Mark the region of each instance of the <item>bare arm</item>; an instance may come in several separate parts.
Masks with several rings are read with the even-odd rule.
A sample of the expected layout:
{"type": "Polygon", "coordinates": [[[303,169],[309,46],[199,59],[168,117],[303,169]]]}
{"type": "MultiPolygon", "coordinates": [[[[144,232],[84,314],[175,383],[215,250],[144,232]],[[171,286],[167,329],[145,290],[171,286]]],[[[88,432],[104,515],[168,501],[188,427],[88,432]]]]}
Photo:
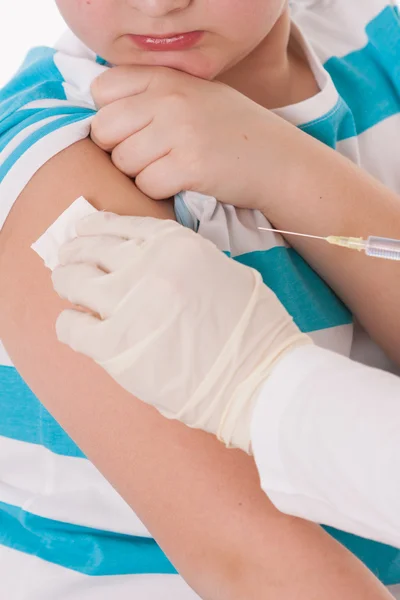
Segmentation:
{"type": "Polygon", "coordinates": [[[82,194],[98,208],[126,214],[143,214],[161,217],[173,217],[171,205],[151,202],[138,191],[129,179],[117,171],[108,156],[86,139],[57,155],[37,173],[18,200],[0,236],[0,281],[7,281],[7,286],[1,285],[0,304],[0,335],[15,364],[31,388],[92,461],[130,504],[150,530],[183,576],[204,599],[223,600],[270,598],[280,600],[323,598],[330,600],[378,600],[390,597],[386,591],[360,563],[317,526],[278,513],[261,490],[254,462],[242,452],[227,450],[212,437],[202,432],[188,429],[179,423],[165,420],[152,409],[126,394],[95,364],[58,343],[54,331],[55,320],[64,305],[52,290],[49,272],[29,247],[72,201],[82,194]]]}
{"type": "MultiPolygon", "coordinates": [[[[287,186],[280,185],[282,193],[264,209],[266,217],[279,229],[324,236],[333,234],[366,238],[373,235],[400,239],[400,197],[340,154],[307,135],[296,131],[297,138],[293,137],[290,153],[294,162],[288,167],[287,186]],[[295,138],[301,143],[297,148],[294,142],[295,138]]],[[[399,266],[395,261],[369,258],[362,253],[332,246],[322,242],[294,236],[286,236],[289,242],[330,285],[352,311],[370,335],[394,361],[400,364],[400,324],[398,309],[400,301],[399,266]]]]}

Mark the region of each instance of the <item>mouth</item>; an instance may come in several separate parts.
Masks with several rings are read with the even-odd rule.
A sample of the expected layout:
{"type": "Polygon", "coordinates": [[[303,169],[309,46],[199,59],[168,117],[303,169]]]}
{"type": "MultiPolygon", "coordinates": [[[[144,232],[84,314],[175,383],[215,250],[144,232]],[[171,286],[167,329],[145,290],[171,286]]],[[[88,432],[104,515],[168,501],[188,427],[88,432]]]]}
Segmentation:
{"type": "Polygon", "coordinates": [[[153,35],[128,35],[128,36],[138,48],[155,52],[165,52],[181,50],[186,50],[192,48],[201,40],[204,35],[204,31],[193,31],[193,32],[170,34],[161,36],[153,35]]]}

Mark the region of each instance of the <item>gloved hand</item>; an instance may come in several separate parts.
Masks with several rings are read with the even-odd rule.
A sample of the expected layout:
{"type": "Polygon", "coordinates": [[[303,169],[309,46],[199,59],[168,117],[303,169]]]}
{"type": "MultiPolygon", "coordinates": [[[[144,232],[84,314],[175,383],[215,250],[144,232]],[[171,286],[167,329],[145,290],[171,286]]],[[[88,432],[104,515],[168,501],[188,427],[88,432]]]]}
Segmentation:
{"type": "Polygon", "coordinates": [[[250,427],[252,414],[260,388],[279,359],[296,346],[311,343],[310,338],[300,332],[273,292],[264,285],[258,272],[228,258],[210,242],[175,222],[148,218],[119,216],[98,211],[77,224],[78,237],[62,247],[59,256],[61,266],[55,269],[52,276],[55,289],[61,297],[90,310],[93,314],[69,310],[63,312],[58,319],[56,329],[59,340],[96,361],[125,389],[143,401],[154,406],[166,417],[179,419],[188,425],[216,434],[226,444],[251,452],[250,427]]]}

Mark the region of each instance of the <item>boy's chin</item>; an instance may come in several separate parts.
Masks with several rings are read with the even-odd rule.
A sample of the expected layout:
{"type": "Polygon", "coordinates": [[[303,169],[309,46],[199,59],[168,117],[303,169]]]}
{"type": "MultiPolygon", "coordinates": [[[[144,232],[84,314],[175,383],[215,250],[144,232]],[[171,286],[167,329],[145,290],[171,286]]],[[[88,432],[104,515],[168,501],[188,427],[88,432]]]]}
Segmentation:
{"type": "Polygon", "coordinates": [[[217,67],[206,60],[196,60],[195,57],[185,57],[174,55],[171,56],[172,53],[157,53],[157,55],[152,56],[151,59],[143,60],[128,59],[117,63],[112,63],[114,67],[118,65],[147,66],[154,66],[172,68],[202,79],[209,80],[215,79],[221,70],[217,67]]]}

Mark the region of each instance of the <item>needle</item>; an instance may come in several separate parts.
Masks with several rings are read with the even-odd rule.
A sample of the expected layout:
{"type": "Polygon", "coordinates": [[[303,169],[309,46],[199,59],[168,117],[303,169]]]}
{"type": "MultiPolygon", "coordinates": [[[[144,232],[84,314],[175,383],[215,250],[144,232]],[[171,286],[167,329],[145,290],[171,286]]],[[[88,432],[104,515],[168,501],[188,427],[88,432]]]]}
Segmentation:
{"type": "Polygon", "coordinates": [[[258,227],[259,230],[269,231],[271,232],[284,234],[293,235],[304,237],[317,239],[322,240],[326,240],[326,238],[321,236],[317,236],[308,234],[304,234],[286,231],[273,229],[273,228],[258,227]]]}

